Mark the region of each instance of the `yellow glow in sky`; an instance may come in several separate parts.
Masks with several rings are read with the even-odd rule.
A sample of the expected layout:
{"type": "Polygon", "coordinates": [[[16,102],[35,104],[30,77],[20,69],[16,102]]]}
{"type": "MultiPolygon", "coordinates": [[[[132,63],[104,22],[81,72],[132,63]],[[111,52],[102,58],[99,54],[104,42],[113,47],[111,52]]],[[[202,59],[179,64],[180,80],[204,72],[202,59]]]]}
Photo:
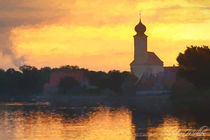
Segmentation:
{"type": "Polygon", "coordinates": [[[146,25],[147,29],[146,33],[148,36],[148,50],[153,51],[163,60],[166,67],[177,63],[176,58],[179,52],[183,52],[186,46],[195,45],[210,45],[210,40],[209,36],[210,32],[210,2],[207,0],[177,0],[173,1],[167,0],[120,0],[113,1],[109,0],[105,1],[99,0],[90,1],[82,0],[63,0],[65,1],[48,0],[44,1],[38,0],[34,1],[22,2],[22,6],[26,9],[22,8],[7,12],[1,12],[6,16],[10,16],[11,20],[17,17],[26,21],[26,24],[22,23],[11,28],[11,32],[10,39],[13,45],[16,55],[25,57],[25,64],[33,65],[38,67],[47,66],[76,65],[90,69],[107,71],[112,69],[125,70],[130,70],[129,65],[133,58],[133,35],[135,35],[134,27],[139,21],[139,12],[141,9],[142,15],[142,22],[146,25]],[[31,8],[32,10],[27,10],[31,8]]]}

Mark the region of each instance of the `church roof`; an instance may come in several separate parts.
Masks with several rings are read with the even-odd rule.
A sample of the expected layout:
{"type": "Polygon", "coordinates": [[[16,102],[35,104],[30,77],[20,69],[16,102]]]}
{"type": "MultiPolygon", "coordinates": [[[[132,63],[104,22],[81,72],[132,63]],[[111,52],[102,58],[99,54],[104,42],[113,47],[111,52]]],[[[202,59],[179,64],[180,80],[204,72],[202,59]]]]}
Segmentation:
{"type": "Polygon", "coordinates": [[[163,65],[163,61],[153,52],[147,52],[148,56],[148,63],[152,65],[163,65]]]}
{"type": "Polygon", "coordinates": [[[130,65],[156,65],[163,66],[163,61],[153,52],[147,52],[147,61],[144,63],[134,60],[130,65]]]}

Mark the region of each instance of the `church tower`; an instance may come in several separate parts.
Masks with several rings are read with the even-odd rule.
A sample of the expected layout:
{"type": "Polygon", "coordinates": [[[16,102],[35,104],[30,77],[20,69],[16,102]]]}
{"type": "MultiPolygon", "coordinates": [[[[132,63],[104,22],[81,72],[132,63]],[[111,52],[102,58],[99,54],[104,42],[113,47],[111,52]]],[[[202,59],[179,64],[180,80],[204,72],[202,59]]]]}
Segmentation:
{"type": "Polygon", "coordinates": [[[145,35],[146,27],[143,23],[142,23],[141,18],[139,22],[135,27],[136,34],[134,37],[134,59],[130,65],[131,69],[131,72],[135,74],[139,79],[145,74],[150,75],[155,75],[158,73],[163,71],[163,63],[154,52],[148,52],[147,49],[147,35],[145,35]]]}
{"type": "Polygon", "coordinates": [[[135,59],[138,63],[139,64],[144,64],[146,62],[147,56],[147,35],[144,34],[146,30],[146,26],[142,24],[141,19],[140,19],[139,23],[135,26],[135,30],[137,34],[134,37],[134,61],[135,59]]]}

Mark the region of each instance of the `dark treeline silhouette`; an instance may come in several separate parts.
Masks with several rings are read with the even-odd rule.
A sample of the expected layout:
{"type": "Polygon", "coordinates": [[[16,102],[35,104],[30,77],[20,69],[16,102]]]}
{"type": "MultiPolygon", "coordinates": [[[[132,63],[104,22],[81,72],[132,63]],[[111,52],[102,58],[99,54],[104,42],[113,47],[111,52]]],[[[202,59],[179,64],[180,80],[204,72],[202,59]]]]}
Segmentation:
{"type": "Polygon", "coordinates": [[[192,47],[187,47],[187,48],[184,53],[180,53],[177,58],[177,60],[179,64],[179,69],[178,74],[179,76],[184,78],[193,84],[195,87],[200,88],[210,88],[210,48],[209,50],[208,46],[190,46],[192,47]]]}
{"type": "Polygon", "coordinates": [[[61,93],[65,93],[72,92],[73,89],[76,90],[74,89],[81,88],[80,85],[80,83],[72,77],[65,77],[63,78],[62,78],[60,82],[58,88],[59,86],[59,92],[61,93]]]}
{"type": "MultiPolygon", "coordinates": [[[[116,70],[110,71],[108,73],[100,71],[89,71],[88,69],[80,68],[77,66],[70,66],[68,65],[57,68],[44,67],[39,69],[33,66],[24,65],[19,68],[19,70],[16,70],[12,68],[6,70],[0,69],[0,94],[3,95],[7,96],[30,95],[38,95],[43,94],[44,85],[49,82],[51,72],[73,72],[82,71],[87,79],[90,85],[97,87],[98,90],[107,89],[111,89],[112,91],[122,93],[122,92],[130,87],[132,87],[137,79],[134,75],[129,72],[121,72],[116,70]]],[[[70,88],[75,86],[79,83],[73,79],[68,77],[69,78],[63,78],[60,83],[59,87],[64,89],[66,88],[70,88]]]]}

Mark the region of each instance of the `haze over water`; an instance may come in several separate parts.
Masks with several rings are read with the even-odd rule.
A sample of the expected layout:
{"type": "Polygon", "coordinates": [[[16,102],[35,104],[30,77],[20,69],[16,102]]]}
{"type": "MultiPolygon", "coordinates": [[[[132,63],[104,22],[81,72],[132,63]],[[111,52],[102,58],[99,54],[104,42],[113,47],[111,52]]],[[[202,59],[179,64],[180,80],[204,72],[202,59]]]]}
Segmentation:
{"type": "Polygon", "coordinates": [[[203,126],[200,122],[195,120],[194,116],[189,117],[185,116],[187,119],[180,118],[170,114],[156,116],[143,113],[134,107],[129,108],[125,107],[53,107],[46,103],[35,104],[17,103],[5,103],[0,105],[0,140],[132,140],[136,139],[161,140],[179,140],[198,139],[202,138],[206,140],[210,138],[210,133],[206,128],[204,133],[198,133],[201,126],[203,126]],[[191,134],[184,133],[191,130],[191,134]],[[195,135],[191,135],[193,131],[195,135]]]}

